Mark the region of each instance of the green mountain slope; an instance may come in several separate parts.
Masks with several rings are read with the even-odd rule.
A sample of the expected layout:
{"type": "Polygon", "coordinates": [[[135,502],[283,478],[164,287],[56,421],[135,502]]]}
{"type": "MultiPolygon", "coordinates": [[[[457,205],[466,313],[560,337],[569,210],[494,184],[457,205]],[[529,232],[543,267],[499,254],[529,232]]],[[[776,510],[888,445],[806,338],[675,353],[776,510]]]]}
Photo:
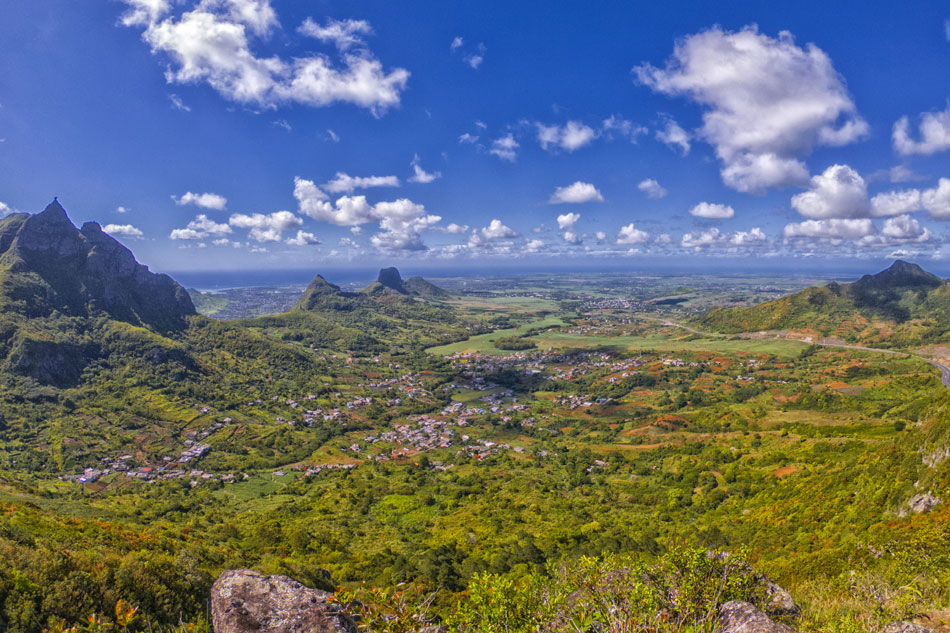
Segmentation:
{"type": "Polygon", "coordinates": [[[835,336],[849,341],[898,346],[931,344],[950,340],[950,284],[916,265],[898,260],[889,268],[877,274],[864,276],[855,282],[847,284],[832,282],[823,286],[816,286],[788,296],[752,307],[715,309],[693,320],[697,327],[728,333],[754,332],[765,330],[805,330],[824,336],[835,336]]]}

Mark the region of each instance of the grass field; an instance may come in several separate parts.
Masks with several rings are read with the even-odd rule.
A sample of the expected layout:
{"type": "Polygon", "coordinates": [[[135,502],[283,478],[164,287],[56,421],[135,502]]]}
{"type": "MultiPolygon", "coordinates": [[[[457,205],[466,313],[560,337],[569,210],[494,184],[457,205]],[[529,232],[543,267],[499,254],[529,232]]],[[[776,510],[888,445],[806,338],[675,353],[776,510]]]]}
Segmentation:
{"type": "Polygon", "coordinates": [[[463,341],[426,349],[428,353],[436,355],[449,355],[462,352],[479,352],[485,354],[509,354],[514,352],[499,349],[494,346],[494,341],[503,337],[518,336],[532,329],[556,326],[563,326],[567,324],[559,317],[549,317],[544,319],[533,321],[518,327],[499,330],[486,334],[477,335],[463,341]]]}

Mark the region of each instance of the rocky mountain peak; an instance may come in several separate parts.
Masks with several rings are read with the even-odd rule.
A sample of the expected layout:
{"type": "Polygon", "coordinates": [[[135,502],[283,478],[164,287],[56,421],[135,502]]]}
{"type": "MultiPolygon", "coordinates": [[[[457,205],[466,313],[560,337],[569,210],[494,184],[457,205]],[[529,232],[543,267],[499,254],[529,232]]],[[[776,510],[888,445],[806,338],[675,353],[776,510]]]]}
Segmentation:
{"type": "Polygon", "coordinates": [[[54,200],[41,213],[25,216],[4,228],[4,239],[10,246],[0,251],[0,261],[7,269],[4,290],[0,297],[0,304],[31,317],[45,317],[54,310],[70,316],[106,315],[117,320],[163,330],[182,326],[184,317],[196,313],[187,291],[166,275],[153,273],[145,266],[137,262],[129,249],[102,231],[98,223],[86,222],[81,229],[76,229],[58,200],[54,200]]]}
{"type": "Polygon", "coordinates": [[[378,283],[384,286],[400,292],[405,292],[403,285],[403,281],[397,268],[393,267],[388,267],[380,270],[377,280],[378,283]]]}

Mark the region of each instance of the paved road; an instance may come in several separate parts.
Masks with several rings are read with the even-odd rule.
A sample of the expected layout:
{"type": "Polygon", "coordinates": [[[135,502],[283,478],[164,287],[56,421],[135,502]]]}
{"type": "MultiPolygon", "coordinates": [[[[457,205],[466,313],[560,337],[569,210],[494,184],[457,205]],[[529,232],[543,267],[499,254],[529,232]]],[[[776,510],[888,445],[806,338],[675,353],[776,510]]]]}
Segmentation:
{"type": "MultiPolygon", "coordinates": [[[[867,347],[834,342],[827,339],[820,339],[815,344],[822,346],[874,352],[897,355],[914,356],[920,358],[940,371],[942,384],[950,389],[950,367],[920,354],[894,350],[867,347]]],[[[638,317],[642,319],[659,322],[665,326],[676,327],[701,336],[718,337],[723,337],[724,335],[717,333],[705,332],[665,319],[654,318],[643,316],[638,317]]],[[[784,340],[797,340],[795,339],[780,339],[784,340]]],[[[806,341],[798,341],[804,344],[806,341]]]]}

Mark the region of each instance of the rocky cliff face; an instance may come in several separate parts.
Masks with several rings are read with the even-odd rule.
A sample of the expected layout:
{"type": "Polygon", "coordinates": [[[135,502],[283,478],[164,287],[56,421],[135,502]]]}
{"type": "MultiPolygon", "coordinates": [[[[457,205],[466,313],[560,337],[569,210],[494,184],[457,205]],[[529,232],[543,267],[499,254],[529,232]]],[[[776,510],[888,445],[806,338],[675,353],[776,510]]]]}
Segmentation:
{"type": "Polygon", "coordinates": [[[116,320],[160,330],[174,329],[183,326],[185,316],[196,314],[188,293],[169,276],[150,272],[147,267],[137,262],[131,252],[91,221],[76,229],[57,200],[38,215],[17,214],[0,221],[0,309],[14,311],[32,318],[50,316],[54,310],[66,316],[107,316],[116,320]]]}

